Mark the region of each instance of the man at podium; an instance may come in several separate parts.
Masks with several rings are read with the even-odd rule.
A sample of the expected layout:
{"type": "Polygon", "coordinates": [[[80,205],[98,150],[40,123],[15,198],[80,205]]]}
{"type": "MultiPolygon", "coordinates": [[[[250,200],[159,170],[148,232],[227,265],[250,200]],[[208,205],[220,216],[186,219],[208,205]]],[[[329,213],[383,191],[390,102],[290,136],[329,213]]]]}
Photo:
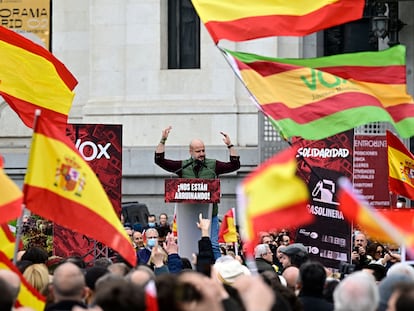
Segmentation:
{"type": "MultiPolygon", "coordinates": [[[[162,131],[162,136],[155,152],[155,164],[156,164],[165,170],[173,173],[182,178],[205,178],[203,179],[216,178],[222,174],[233,172],[240,168],[240,159],[234,146],[231,142],[229,135],[223,132],[219,132],[223,137],[223,141],[229,150],[229,161],[225,162],[214,159],[206,158],[206,154],[204,142],[199,139],[193,139],[190,143],[189,150],[190,156],[188,159],[180,160],[165,159],[165,145],[172,127],[170,126],[162,131]]],[[[216,258],[220,257],[220,252],[218,242],[218,233],[219,229],[218,216],[218,204],[213,204],[211,227],[211,238],[214,254],[216,258]]]]}

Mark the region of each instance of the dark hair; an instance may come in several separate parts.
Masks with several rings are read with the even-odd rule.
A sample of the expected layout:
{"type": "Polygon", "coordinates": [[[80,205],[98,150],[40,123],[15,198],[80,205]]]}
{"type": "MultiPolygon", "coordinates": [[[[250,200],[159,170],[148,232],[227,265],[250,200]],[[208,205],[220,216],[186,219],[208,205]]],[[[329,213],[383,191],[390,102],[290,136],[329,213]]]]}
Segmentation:
{"type": "Polygon", "coordinates": [[[288,255],[289,259],[290,257],[291,265],[299,268],[309,259],[309,255],[306,253],[302,251],[299,252],[293,255],[288,255]]]}
{"type": "Polygon", "coordinates": [[[4,280],[0,278],[0,287],[1,291],[0,300],[0,310],[12,310],[15,300],[15,294],[10,285],[4,280]]]}
{"type": "Polygon", "coordinates": [[[122,278],[114,279],[98,287],[96,291],[95,301],[96,305],[100,306],[104,311],[128,311],[132,310],[137,311],[146,311],[145,294],[144,289],[136,284],[129,282],[122,278]]]}
{"type": "Polygon", "coordinates": [[[40,247],[34,246],[29,248],[24,252],[24,253],[21,258],[21,260],[28,260],[35,264],[41,263],[45,264],[47,261],[49,256],[46,250],[40,247]]]}
{"type": "Polygon", "coordinates": [[[302,285],[301,292],[309,294],[318,295],[322,295],[326,280],[326,271],[324,267],[320,262],[316,261],[307,261],[300,266],[299,271],[299,278],[302,285]]]}

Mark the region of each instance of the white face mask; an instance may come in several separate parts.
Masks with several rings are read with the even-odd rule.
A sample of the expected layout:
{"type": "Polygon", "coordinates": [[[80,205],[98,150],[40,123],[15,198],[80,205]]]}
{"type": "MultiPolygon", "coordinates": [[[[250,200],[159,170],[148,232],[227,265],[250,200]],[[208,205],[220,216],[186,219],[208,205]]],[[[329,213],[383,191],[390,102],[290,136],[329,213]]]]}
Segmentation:
{"type": "Polygon", "coordinates": [[[403,203],[401,202],[397,202],[396,205],[397,208],[402,208],[403,207],[403,203]]]}

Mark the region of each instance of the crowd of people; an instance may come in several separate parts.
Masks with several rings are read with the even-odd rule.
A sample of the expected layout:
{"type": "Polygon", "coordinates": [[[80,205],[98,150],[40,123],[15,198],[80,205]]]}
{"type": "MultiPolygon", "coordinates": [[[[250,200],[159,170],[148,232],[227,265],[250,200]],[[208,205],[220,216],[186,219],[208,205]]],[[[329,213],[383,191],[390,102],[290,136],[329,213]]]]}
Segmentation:
{"type": "MultiPolygon", "coordinates": [[[[196,221],[200,234],[197,250],[192,258],[180,257],[179,247],[167,214],[163,213],[158,216],[150,214],[144,227],[124,223],[124,227],[137,254],[136,264],[131,266],[118,256],[112,258],[102,257],[89,264],[80,257],[61,258],[49,255],[48,251],[36,245],[18,253],[16,265],[25,280],[46,299],[45,311],[83,310],[116,311],[267,311],[401,311],[410,310],[414,304],[414,268],[401,260],[397,246],[385,245],[371,240],[362,232],[356,231],[353,236],[353,246],[349,262],[343,263],[335,270],[329,269],[317,260],[311,259],[306,246],[294,241],[294,236],[287,230],[260,233],[254,253],[246,253],[240,240],[236,243],[218,243],[218,207],[215,203],[211,217],[203,218],[201,214],[196,221]]],[[[236,171],[240,166],[240,160],[229,136],[225,132],[220,132],[229,151],[229,162],[206,158],[204,143],[198,139],[192,140],[189,147],[190,159],[174,160],[165,158],[165,145],[172,127],[167,127],[162,132],[161,140],[156,148],[154,160],[157,165],[184,178],[215,178],[219,175],[236,171]]],[[[0,310],[12,310],[22,286],[20,276],[11,270],[0,270],[0,310]]],[[[29,305],[18,310],[31,310],[29,305]]]]}
{"type": "MultiPolygon", "coordinates": [[[[351,260],[346,271],[333,271],[323,266],[320,261],[310,260],[307,247],[300,243],[295,243],[294,238],[287,230],[261,233],[252,258],[246,256],[241,243],[235,244],[221,244],[221,257],[215,258],[210,238],[211,220],[199,217],[197,224],[201,234],[195,258],[181,258],[175,236],[171,233],[171,226],[165,213],[158,217],[159,222],[151,215],[145,231],[136,231],[125,223],[125,228],[137,253],[137,264],[132,266],[123,261],[121,257],[111,258],[101,257],[88,266],[80,257],[61,258],[49,255],[47,251],[39,247],[31,247],[20,253],[16,265],[28,283],[46,298],[46,311],[69,310],[101,310],[105,311],[142,310],[177,310],[229,310],[255,311],[259,310],[304,311],[313,310],[358,311],[398,311],[411,309],[414,302],[414,267],[402,262],[400,256],[386,245],[369,240],[363,232],[355,232],[351,260]]],[[[0,270],[0,310],[12,310],[22,283],[17,274],[9,270],[0,270]]],[[[31,310],[29,306],[15,310],[31,310]]]]}

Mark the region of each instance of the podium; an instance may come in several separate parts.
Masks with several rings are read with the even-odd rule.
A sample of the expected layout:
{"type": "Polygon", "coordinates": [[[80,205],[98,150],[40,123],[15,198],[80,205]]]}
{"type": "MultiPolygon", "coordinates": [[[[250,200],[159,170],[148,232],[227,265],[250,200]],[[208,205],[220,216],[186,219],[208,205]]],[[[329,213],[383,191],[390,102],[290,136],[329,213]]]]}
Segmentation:
{"type": "Polygon", "coordinates": [[[193,253],[198,253],[198,242],[201,237],[201,232],[197,225],[200,213],[206,218],[211,219],[213,203],[220,203],[220,179],[199,179],[177,178],[165,179],[165,203],[175,203],[179,256],[188,258],[191,262],[193,253]]]}

